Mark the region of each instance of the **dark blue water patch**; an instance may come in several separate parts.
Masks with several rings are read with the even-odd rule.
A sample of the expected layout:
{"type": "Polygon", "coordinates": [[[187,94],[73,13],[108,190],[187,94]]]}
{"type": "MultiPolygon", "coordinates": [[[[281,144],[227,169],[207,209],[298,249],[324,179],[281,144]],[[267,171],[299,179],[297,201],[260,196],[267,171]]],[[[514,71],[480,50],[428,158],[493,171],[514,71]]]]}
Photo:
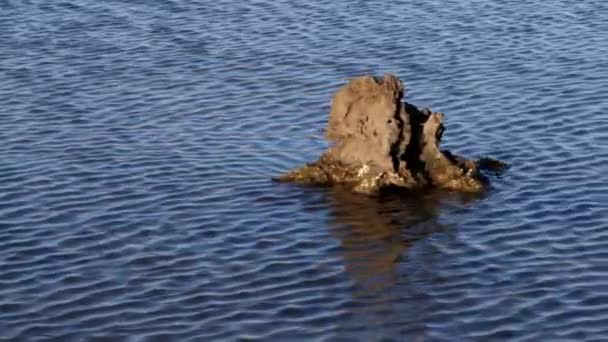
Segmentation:
{"type": "Polygon", "coordinates": [[[608,27],[604,2],[428,1],[420,5],[390,2],[275,2],[113,1],[66,0],[59,3],[0,1],[0,157],[0,340],[224,340],[228,339],[469,340],[602,340],[606,334],[606,263],[608,123],[603,114],[606,110],[608,27]],[[393,73],[405,80],[407,101],[447,113],[446,148],[472,156],[492,155],[512,165],[506,174],[494,179],[492,190],[478,199],[444,193],[367,199],[334,189],[317,189],[270,182],[271,177],[317,157],[328,146],[322,136],[332,92],[354,75],[393,73]]]}

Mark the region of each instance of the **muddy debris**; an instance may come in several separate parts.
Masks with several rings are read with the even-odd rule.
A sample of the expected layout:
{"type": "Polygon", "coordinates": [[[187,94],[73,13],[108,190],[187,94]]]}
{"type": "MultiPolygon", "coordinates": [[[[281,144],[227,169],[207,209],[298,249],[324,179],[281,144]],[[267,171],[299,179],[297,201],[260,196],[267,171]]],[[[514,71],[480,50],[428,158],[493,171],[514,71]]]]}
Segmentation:
{"type": "Polygon", "coordinates": [[[416,190],[432,187],[455,191],[480,192],[488,186],[488,178],[481,173],[484,168],[498,173],[505,168],[505,163],[489,158],[471,160],[438,148],[445,129],[443,113],[433,112],[427,108],[421,109],[404,101],[404,85],[398,78],[392,75],[381,77],[363,76],[352,79],[334,94],[325,135],[332,146],[325,151],[318,160],[281,175],[276,179],[280,181],[326,186],[339,185],[346,186],[357,192],[371,194],[384,189],[397,189],[416,190]]]}

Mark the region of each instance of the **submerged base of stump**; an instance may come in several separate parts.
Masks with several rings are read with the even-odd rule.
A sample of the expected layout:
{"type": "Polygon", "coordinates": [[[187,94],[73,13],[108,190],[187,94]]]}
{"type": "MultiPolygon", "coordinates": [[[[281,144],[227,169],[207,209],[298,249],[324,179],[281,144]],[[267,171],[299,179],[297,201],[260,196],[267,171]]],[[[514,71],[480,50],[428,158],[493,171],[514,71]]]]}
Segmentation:
{"type": "Polygon", "coordinates": [[[394,188],[414,190],[432,187],[456,191],[471,192],[482,192],[490,183],[480,170],[499,172],[506,167],[504,163],[488,158],[472,160],[440,150],[439,146],[444,130],[444,114],[427,108],[420,110],[415,106],[403,101],[404,89],[402,82],[393,75],[386,75],[382,78],[367,76],[355,78],[338,90],[332,99],[332,104],[325,136],[333,144],[318,160],[279,176],[276,180],[323,186],[344,185],[356,192],[371,194],[387,188],[394,188]]]}

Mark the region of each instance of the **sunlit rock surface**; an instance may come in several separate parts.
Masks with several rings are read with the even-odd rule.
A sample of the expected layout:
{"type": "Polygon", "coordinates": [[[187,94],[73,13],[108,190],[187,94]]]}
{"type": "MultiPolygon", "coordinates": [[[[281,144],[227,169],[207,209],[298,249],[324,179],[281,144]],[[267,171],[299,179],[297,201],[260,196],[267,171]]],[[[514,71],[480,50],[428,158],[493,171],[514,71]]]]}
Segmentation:
{"type": "Polygon", "coordinates": [[[392,74],[380,78],[364,76],[353,79],[334,94],[325,136],[333,144],[317,161],[298,168],[277,178],[283,181],[322,185],[326,186],[340,184],[350,187],[356,192],[373,193],[386,188],[419,189],[434,187],[457,191],[476,192],[484,190],[488,183],[487,178],[480,173],[480,169],[489,168],[497,171],[505,167],[501,162],[486,158],[476,161],[457,156],[448,151],[441,151],[439,146],[444,129],[444,114],[426,108],[422,110],[404,101],[404,87],[402,82],[392,74]]]}

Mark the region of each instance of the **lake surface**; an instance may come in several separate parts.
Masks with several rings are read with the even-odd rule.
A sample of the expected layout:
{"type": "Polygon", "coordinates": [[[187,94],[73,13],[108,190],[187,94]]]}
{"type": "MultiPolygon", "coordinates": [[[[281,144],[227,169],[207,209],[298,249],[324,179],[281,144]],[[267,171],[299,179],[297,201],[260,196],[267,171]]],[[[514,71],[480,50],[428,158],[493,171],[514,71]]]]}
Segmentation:
{"type": "Polygon", "coordinates": [[[459,341],[602,341],[608,337],[608,4],[604,1],[425,1],[414,5],[404,1],[179,1],[7,0],[0,2],[0,340],[141,340],[160,341],[260,339],[266,340],[459,341]],[[406,101],[446,113],[445,147],[468,156],[490,155],[512,164],[507,173],[493,180],[493,190],[479,199],[452,194],[369,198],[332,190],[273,183],[271,177],[316,158],[327,147],[322,137],[332,93],[352,75],[395,73],[407,83],[406,101]]]}

